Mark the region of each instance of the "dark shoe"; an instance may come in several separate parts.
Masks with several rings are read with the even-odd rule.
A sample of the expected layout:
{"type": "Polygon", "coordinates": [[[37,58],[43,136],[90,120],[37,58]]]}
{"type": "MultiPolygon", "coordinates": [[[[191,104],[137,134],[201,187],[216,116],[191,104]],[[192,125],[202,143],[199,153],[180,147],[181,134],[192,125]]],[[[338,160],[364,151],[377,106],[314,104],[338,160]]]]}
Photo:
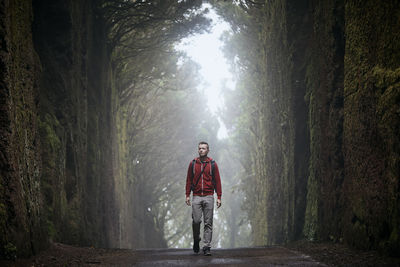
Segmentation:
{"type": "Polygon", "coordinates": [[[211,256],[210,248],[208,247],[204,247],[203,250],[204,255],[207,256],[211,256]]]}
{"type": "Polygon", "coordinates": [[[199,244],[201,239],[200,239],[196,241],[195,239],[193,246],[193,250],[195,253],[199,253],[200,249],[199,244]]]}

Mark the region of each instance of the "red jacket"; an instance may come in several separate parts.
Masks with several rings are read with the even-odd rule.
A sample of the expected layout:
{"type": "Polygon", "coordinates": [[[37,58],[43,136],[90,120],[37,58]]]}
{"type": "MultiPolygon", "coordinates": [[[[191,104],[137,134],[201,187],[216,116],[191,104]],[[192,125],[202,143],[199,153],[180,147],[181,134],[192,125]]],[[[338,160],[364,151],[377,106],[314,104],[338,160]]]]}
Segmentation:
{"type": "MultiPolygon", "coordinates": [[[[195,162],[195,170],[194,179],[193,176],[192,161],[190,162],[187,173],[186,188],[186,197],[190,196],[192,181],[195,185],[198,178],[199,180],[196,187],[193,192],[193,195],[197,196],[214,195],[214,186],[212,181],[211,166],[211,161],[212,159],[208,157],[206,161],[203,164],[198,157],[195,162]],[[200,178],[199,175],[207,162],[206,168],[200,178]]],[[[222,193],[221,183],[219,171],[217,163],[215,161],[214,166],[215,166],[214,173],[215,182],[218,199],[221,199],[222,193]]]]}

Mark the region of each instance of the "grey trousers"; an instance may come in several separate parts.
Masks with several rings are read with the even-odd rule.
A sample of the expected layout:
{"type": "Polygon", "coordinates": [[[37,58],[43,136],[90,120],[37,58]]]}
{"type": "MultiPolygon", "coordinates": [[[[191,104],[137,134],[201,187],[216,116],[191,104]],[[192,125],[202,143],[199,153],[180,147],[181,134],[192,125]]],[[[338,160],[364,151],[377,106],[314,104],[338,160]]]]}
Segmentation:
{"type": "Polygon", "coordinates": [[[212,234],[213,219],[214,197],[212,194],[207,196],[193,196],[192,203],[192,217],[193,221],[192,223],[193,233],[193,237],[195,241],[200,240],[200,227],[201,223],[202,215],[204,215],[204,228],[203,239],[204,247],[211,248],[212,234]]]}

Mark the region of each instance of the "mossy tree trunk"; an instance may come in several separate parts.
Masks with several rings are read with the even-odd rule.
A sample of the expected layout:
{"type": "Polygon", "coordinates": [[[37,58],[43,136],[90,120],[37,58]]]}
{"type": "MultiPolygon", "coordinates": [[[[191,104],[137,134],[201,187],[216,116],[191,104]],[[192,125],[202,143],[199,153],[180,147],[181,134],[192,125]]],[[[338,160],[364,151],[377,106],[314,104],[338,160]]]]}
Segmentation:
{"type": "Polygon", "coordinates": [[[231,14],[226,12],[229,8],[220,8],[221,13],[234,22],[240,17],[245,27],[234,34],[231,47],[236,48],[250,28],[256,31],[255,38],[251,40],[256,43],[258,57],[250,58],[237,49],[235,53],[247,68],[237,87],[245,93],[238,124],[252,130],[253,134],[237,140],[249,151],[243,158],[251,168],[252,178],[244,178],[244,182],[252,185],[245,188],[247,195],[246,207],[255,207],[247,211],[253,230],[255,244],[273,244],[304,237],[311,239],[339,241],[345,240],[348,244],[365,249],[380,249],[394,253],[399,252],[399,137],[399,44],[399,1],[290,1],[270,1],[241,1],[244,5],[231,14]],[[250,84],[245,75],[254,75],[258,79],[250,84]]]}
{"type": "Polygon", "coordinates": [[[0,6],[1,17],[0,28],[1,47],[0,62],[1,69],[0,98],[0,129],[1,133],[0,148],[0,170],[1,174],[0,193],[0,256],[12,258],[18,255],[27,256],[45,246],[46,235],[43,228],[43,215],[40,184],[41,166],[39,127],[39,120],[37,107],[38,97],[38,74],[40,70],[38,58],[33,48],[31,28],[32,18],[32,7],[30,1],[13,1],[1,1],[0,6]]]}
{"type": "Polygon", "coordinates": [[[35,47],[39,55],[42,67],[42,73],[40,81],[40,109],[43,168],[43,172],[41,184],[44,192],[44,207],[46,211],[46,222],[52,240],[75,244],[105,246],[116,245],[115,234],[118,223],[118,210],[114,198],[114,180],[112,154],[112,145],[114,121],[109,58],[106,30],[104,20],[96,13],[98,1],[33,1],[35,19],[33,27],[35,47]]]}
{"type": "Polygon", "coordinates": [[[345,29],[346,39],[344,94],[344,171],[345,175],[344,190],[346,208],[343,223],[344,237],[347,242],[355,246],[367,249],[376,248],[383,249],[398,255],[400,248],[399,230],[400,230],[399,198],[400,141],[399,136],[400,118],[399,114],[400,100],[400,3],[396,1],[365,1],[361,3],[356,1],[346,1],[346,25],[345,29]]]}

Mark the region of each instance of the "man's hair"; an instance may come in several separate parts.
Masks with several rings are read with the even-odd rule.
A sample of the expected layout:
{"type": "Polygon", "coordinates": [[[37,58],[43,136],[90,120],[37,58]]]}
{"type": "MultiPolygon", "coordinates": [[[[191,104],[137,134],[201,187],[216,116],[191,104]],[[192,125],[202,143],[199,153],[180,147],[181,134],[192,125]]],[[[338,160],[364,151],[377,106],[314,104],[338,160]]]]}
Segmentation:
{"type": "Polygon", "coordinates": [[[207,149],[209,149],[209,144],[207,142],[203,141],[202,141],[200,142],[199,142],[198,146],[202,144],[203,144],[207,145],[207,149]]]}

